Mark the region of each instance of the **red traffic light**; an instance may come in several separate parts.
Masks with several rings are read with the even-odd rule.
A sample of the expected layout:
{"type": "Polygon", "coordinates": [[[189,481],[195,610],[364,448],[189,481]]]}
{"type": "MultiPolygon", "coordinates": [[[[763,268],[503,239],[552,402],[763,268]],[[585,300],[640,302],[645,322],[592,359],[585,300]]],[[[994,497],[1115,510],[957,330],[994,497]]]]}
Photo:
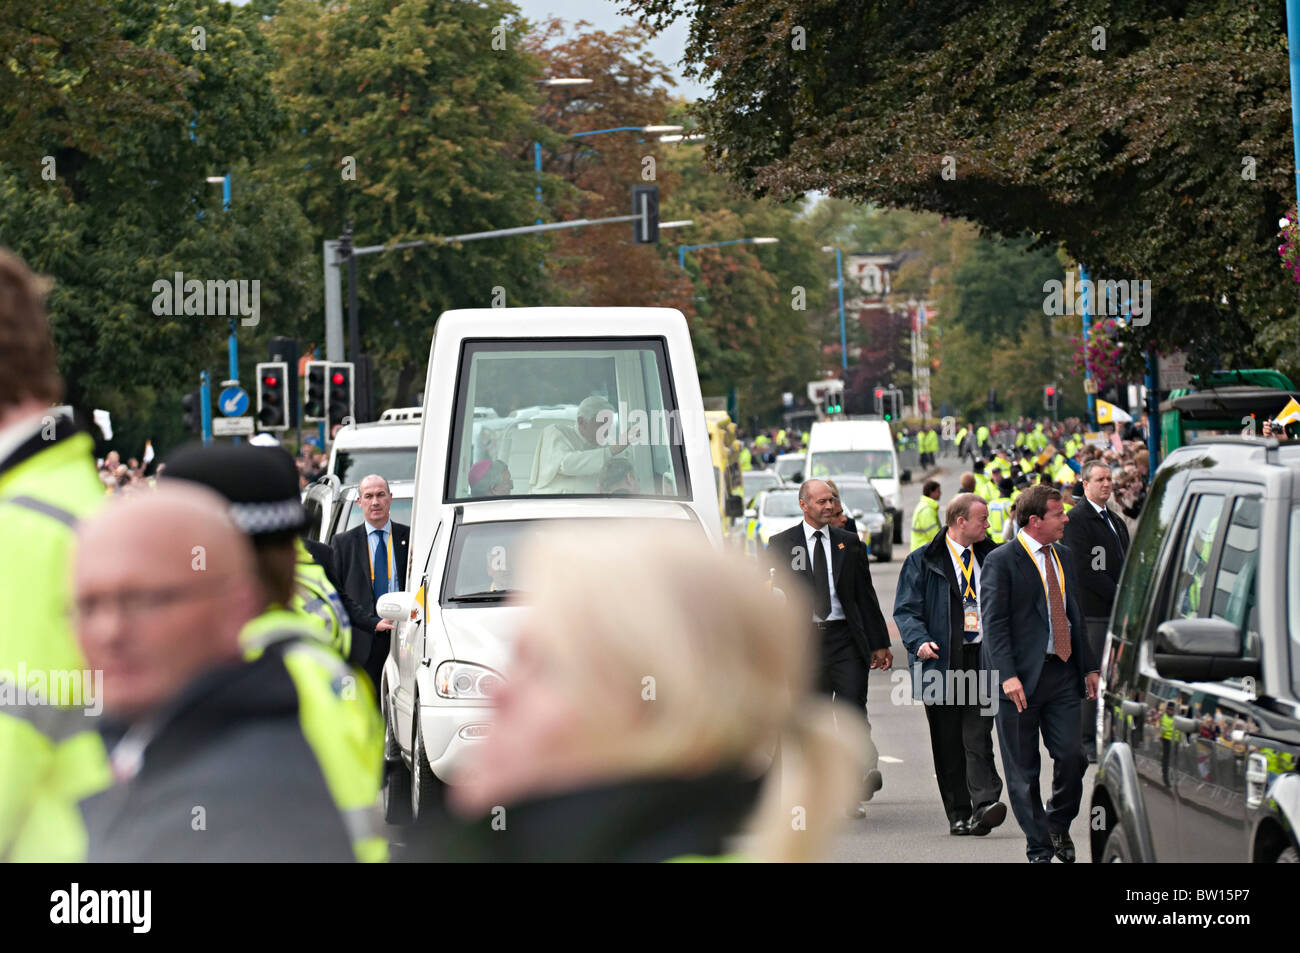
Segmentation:
{"type": "Polygon", "coordinates": [[[1045,389],[1046,396],[1050,397],[1055,395],[1055,388],[1051,386],[1047,386],[1045,389]]]}
{"type": "Polygon", "coordinates": [[[884,392],[883,389],[875,389],[875,397],[879,399],[883,397],[884,392]]]}
{"type": "Polygon", "coordinates": [[[336,371],[332,374],[331,381],[333,385],[342,385],[345,381],[345,376],[342,372],[336,371]]]}
{"type": "Polygon", "coordinates": [[[278,378],[274,375],[268,375],[263,378],[263,384],[269,387],[274,387],[278,386],[278,378]]]}

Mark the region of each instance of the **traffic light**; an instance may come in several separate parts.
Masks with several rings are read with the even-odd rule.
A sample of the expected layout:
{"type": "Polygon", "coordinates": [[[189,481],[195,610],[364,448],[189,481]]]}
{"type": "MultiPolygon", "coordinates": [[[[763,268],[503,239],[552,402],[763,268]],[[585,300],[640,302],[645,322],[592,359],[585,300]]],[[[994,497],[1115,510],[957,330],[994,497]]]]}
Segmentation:
{"type": "Polygon", "coordinates": [[[257,364],[257,427],[261,431],[284,430],[289,428],[288,396],[288,364],[284,362],[265,362],[257,364]]]}
{"type": "Polygon", "coordinates": [[[354,365],[350,363],[330,363],[329,368],[328,407],[330,426],[342,423],[345,418],[354,419],[354,365]]]}
{"type": "Polygon", "coordinates": [[[1053,410],[1055,406],[1056,396],[1056,386],[1049,384],[1044,386],[1044,408],[1048,410],[1053,410]]]}
{"type": "Polygon", "coordinates": [[[299,367],[300,347],[298,339],[281,336],[271,338],[268,347],[267,362],[284,362],[287,366],[287,421],[290,426],[297,426],[299,422],[299,408],[300,404],[299,387],[299,367]]]}
{"type": "Polygon", "coordinates": [[[632,188],[633,202],[633,214],[639,217],[634,222],[634,240],[636,244],[657,243],[659,239],[659,195],[657,186],[636,186],[632,188]]]}
{"type": "Polygon", "coordinates": [[[307,422],[326,421],[327,401],[327,384],[330,365],[325,361],[311,361],[306,365],[306,393],[303,410],[303,420],[307,422]]]}
{"type": "Polygon", "coordinates": [[[182,396],[183,424],[186,430],[197,435],[202,435],[201,389],[197,389],[182,396]]]}

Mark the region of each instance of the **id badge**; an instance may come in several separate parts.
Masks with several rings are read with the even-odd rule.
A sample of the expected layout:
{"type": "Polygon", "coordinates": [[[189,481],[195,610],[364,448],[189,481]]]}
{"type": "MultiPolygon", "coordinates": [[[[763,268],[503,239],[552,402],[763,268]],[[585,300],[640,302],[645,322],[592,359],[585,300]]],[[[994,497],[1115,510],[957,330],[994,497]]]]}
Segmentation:
{"type": "Polygon", "coordinates": [[[964,632],[969,633],[979,632],[979,619],[978,608],[976,600],[967,597],[964,601],[964,609],[963,613],[964,623],[964,632]]]}

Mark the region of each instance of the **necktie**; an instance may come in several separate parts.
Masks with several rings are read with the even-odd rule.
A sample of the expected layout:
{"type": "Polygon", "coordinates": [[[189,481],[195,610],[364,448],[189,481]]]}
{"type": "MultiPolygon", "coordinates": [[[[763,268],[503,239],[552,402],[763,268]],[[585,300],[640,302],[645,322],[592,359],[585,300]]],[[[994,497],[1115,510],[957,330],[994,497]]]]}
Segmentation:
{"type": "Polygon", "coordinates": [[[379,530],[376,534],[376,544],[373,556],[373,591],[375,600],[389,591],[388,562],[385,547],[385,533],[379,530]]]}
{"type": "Polygon", "coordinates": [[[1103,507],[1101,511],[1101,515],[1116,538],[1121,554],[1124,549],[1123,541],[1113,520],[1107,509],[1103,507]]]}
{"type": "Polygon", "coordinates": [[[972,550],[968,547],[963,549],[961,556],[962,563],[966,571],[972,572],[969,583],[967,583],[963,577],[962,583],[964,587],[963,596],[975,597],[976,593],[975,587],[976,585],[972,570],[972,550]]]}
{"type": "Polygon", "coordinates": [[[1053,632],[1054,652],[1063,661],[1068,661],[1071,654],[1070,627],[1050,547],[1044,547],[1042,551],[1045,558],[1049,613],[1053,632]]]}
{"type": "Polygon", "coordinates": [[[815,614],[819,619],[824,620],[828,617],[831,610],[831,605],[826,554],[821,542],[822,535],[821,531],[816,531],[813,535],[815,549],[813,563],[814,585],[814,608],[815,614]]]}

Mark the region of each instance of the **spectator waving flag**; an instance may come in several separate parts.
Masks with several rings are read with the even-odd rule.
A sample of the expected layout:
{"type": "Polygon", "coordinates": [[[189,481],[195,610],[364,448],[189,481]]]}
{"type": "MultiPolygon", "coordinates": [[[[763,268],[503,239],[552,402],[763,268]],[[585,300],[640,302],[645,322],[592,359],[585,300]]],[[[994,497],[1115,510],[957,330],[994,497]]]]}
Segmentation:
{"type": "Polygon", "coordinates": [[[1295,398],[1291,398],[1286,405],[1279,413],[1276,419],[1284,425],[1300,422],[1300,405],[1295,398]]]}
{"type": "Polygon", "coordinates": [[[1096,403],[1097,420],[1099,425],[1126,423],[1133,421],[1131,415],[1109,402],[1098,399],[1096,403]]]}

